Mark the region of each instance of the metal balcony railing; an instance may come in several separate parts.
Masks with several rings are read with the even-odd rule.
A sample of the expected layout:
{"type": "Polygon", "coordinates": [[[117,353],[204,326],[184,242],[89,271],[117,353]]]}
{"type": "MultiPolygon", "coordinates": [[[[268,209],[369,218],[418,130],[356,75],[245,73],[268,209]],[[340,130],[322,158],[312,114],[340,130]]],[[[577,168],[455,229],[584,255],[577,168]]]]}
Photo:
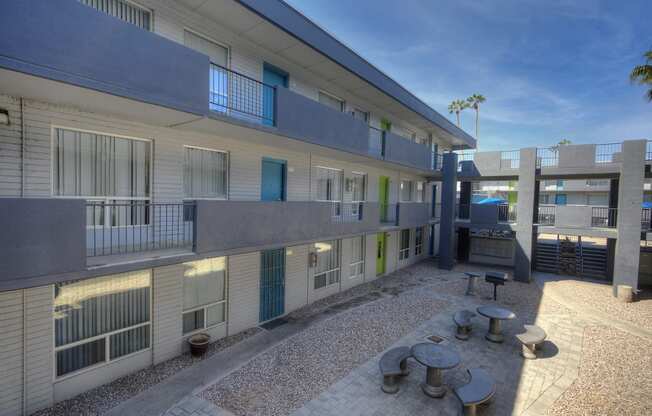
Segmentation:
{"type": "Polygon", "coordinates": [[[470,152],[459,152],[458,155],[458,171],[461,171],[463,162],[467,162],[475,160],[474,159],[474,153],[470,152]]]}
{"type": "Polygon", "coordinates": [[[601,207],[596,207],[592,207],[591,222],[591,227],[610,228],[614,228],[617,224],[617,208],[601,207]]]}
{"type": "Polygon", "coordinates": [[[350,202],[346,203],[340,202],[332,202],[331,207],[331,222],[336,223],[349,223],[358,222],[363,219],[363,202],[350,202]]]}
{"type": "Polygon", "coordinates": [[[559,152],[557,148],[537,148],[537,153],[536,168],[556,167],[558,165],[559,157],[559,152]]]}
{"type": "Polygon", "coordinates": [[[537,220],[538,225],[545,225],[550,226],[555,224],[556,205],[540,205],[538,209],[537,220]]]}
{"type": "Polygon", "coordinates": [[[429,205],[430,209],[430,218],[433,219],[440,219],[441,217],[441,203],[434,203],[436,204],[431,204],[429,205]]]}
{"type": "Polygon", "coordinates": [[[648,208],[644,208],[642,209],[641,218],[641,229],[646,232],[648,231],[652,231],[652,209],[648,208]]]}
{"type": "Polygon", "coordinates": [[[442,170],[443,166],[443,155],[435,152],[432,152],[432,169],[435,170],[442,170]]]}
{"type": "Polygon", "coordinates": [[[520,153],[519,149],[514,151],[501,151],[500,168],[503,169],[518,169],[520,165],[520,153]]]}
{"type": "Polygon", "coordinates": [[[651,161],[652,159],[652,141],[648,141],[646,145],[646,161],[651,161]]]}
{"type": "Polygon", "coordinates": [[[381,224],[392,225],[398,225],[398,218],[399,205],[394,203],[395,204],[387,203],[389,204],[381,203],[379,204],[380,222],[381,224]]]}
{"type": "Polygon", "coordinates": [[[217,112],[243,119],[268,125],[275,125],[276,88],[245,75],[231,70],[216,64],[211,64],[210,69],[209,97],[210,109],[217,112]]]}
{"type": "Polygon", "coordinates": [[[517,206],[514,204],[511,205],[507,204],[499,204],[498,207],[498,222],[515,223],[517,218],[517,209],[516,211],[517,206]]]}
{"type": "Polygon", "coordinates": [[[611,143],[607,144],[599,144],[595,146],[595,164],[608,163],[613,163],[618,161],[615,157],[616,154],[620,154],[622,151],[622,143],[611,143]]]}
{"type": "Polygon", "coordinates": [[[470,218],[470,204],[457,204],[456,207],[456,218],[462,220],[466,220],[470,218]]]}
{"type": "Polygon", "coordinates": [[[371,126],[369,126],[369,150],[371,155],[380,158],[384,157],[385,153],[385,136],[384,131],[371,126]]]}
{"type": "Polygon", "coordinates": [[[195,202],[175,203],[154,203],[142,200],[130,200],[117,202],[95,201],[86,202],[87,220],[87,257],[93,257],[142,252],[169,249],[193,249],[194,239],[195,202]]]}

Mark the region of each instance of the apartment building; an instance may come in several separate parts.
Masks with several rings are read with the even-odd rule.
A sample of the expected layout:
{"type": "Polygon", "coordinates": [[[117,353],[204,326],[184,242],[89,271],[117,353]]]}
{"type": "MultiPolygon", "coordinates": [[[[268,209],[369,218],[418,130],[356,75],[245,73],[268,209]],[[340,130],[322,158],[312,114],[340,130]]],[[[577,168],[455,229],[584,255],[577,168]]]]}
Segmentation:
{"type": "Polygon", "coordinates": [[[475,140],[304,16],[281,1],[228,0],[201,2],[190,0],[29,0],[4,3],[0,21],[0,202],[2,229],[0,263],[0,369],[0,415],[29,414],[126,374],[183,353],[187,337],[198,332],[209,332],[213,341],[278,318],[316,300],[406,266],[437,252],[442,151],[475,147],[475,140]]]}

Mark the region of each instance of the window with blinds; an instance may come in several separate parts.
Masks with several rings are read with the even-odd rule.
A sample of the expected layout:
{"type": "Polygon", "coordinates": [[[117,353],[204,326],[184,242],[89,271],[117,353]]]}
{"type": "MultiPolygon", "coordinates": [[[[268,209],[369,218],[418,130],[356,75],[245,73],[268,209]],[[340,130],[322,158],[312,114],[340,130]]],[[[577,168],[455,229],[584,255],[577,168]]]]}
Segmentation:
{"type": "Polygon", "coordinates": [[[405,229],[401,230],[400,239],[399,260],[404,260],[409,258],[410,244],[410,229],[405,229]]]}
{"type": "Polygon", "coordinates": [[[365,236],[359,236],[351,239],[351,250],[350,271],[349,278],[353,279],[364,276],[365,252],[365,236]]]}
{"type": "Polygon", "coordinates": [[[318,101],[323,104],[335,110],[340,112],[344,111],[344,101],[324,92],[319,91],[318,96],[318,101]]]}
{"type": "Polygon", "coordinates": [[[218,257],[191,262],[184,263],[184,277],[183,281],[184,309],[182,319],[183,335],[194,331],[208,328],[225,322],[226,310],[226,257],[218,257]]]}
{"type": "Polygon", "coordinates": [[[315,193],[315,199],[318,201],[333,201],[340,202],[342,199],[342,182],[343,174],[342,170],[335,169],[324,167],[314,167],[315,193]]]}
{"type": "Polygon", "coordinates": [[[204,198],[227,199],[228,193],[228,153],[186,146],[184,149],[184,198],[204,198]]]}
{"type": "Polygon", "coordinates": [[[81,3],[129,23],[146,30],[151,30],[151,11],[137,5],[129,1],[121,0],[79,0],[81,3]]]}
{"type": "Polygon", "coordinates": [[[339,283],[340,279],[340,240],[332,240],[330,241],[319,242],[314,245],[317,258],[314,275],[314,288],[315,290],[339,283]]]}
{"type": "Polygon", "coordinates": [[[54,324],[56,376],[60,377],[89,367],[125,356],[150,347],[151,272],[147,270],[83,280],[58,283],[54,285],[54,324]]]}

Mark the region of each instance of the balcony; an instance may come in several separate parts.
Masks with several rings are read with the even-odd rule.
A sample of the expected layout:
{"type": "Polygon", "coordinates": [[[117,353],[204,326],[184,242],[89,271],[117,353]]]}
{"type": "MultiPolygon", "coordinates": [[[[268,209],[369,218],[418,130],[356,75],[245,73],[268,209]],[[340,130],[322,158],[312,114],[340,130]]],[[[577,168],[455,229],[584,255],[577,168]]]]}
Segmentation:
{"type": "Polygon", "coordinates": [[[399,204],[394,203],[390,204],[380,203],[379,206],[379,223],[383,225],[390,226],[398,226],[398,218],[399,204]]]}
{"type": "Polygon", "coordinates": [[[401,227],[419,227],[429,223],[430,219],[430,204],[418,202],[401,202],[398,207],[398,225],[401,227]]]}
{"type": "Polygon", "coordinates": [[[498,222],[507,223],[516,223],[517,217],[517,205],[513,204],[498,204],[498,222]]]}
{"type": "Polygon", "coordinates": [[[91,201],[86,202],[86,253],[89,265],[105,264],[135,258],[144,253],[152,255],[156,252],[176,253],[181,252],[192,252],[194,243],[195,202],[173,203],[153,203],[149,201],[130,200],[117,202],[91,201]]]}
{"type": "Polygon", "coordinates": [[[549,148],[538,148],[536,164],[537,169],[550,169],[554,168],[571,170],[581,168],[585,169],[589,168],[610,170],[610,166],[622,162],[622,143],[609,143],[606,144],[566,145],[562,145],[549,148]]]}
{"type": "Polygon", "coordinates": [[[463,221],[467,221],[471,224],[479,226],[494,226],[498,224],[511,224],[516,222],[516,205],[502,204],[495,205],[493,204],[458,204],[456,219],[463,221]]]}
{"type": "Polygon", "coordinates": [[[644,208],[642,209],[641,218],[641,229],[643,232],[647,232],[652,231],[652,209],[648,208],[644,208]]]}
{"type": "Polygon", "coordinates": [[[601,206],[577,205],[540,205],[538,210],[537,219],[538,225],[543,226],[551,226],[563,228],[587,229],[591,228],[614,229],[617,225],[617,218],[618,212],[617,208],[612,208],[601,206]]]}
{"type": "Polygon", "coordinates": [[[441,203],[436,203],[434,204],[430,204],[430,219],[433,220],[437,220],[441,218],[441,203]]]}
{"type": "Polygon", "coordinates": [[[76,1],[63,1],[54,3],[49,1],[22,0],[3,3],[0,31],[0,70],[0,79],[4,78],[3,92],[18,95],[25,95],[24,91],[31,91],[35,98],[60,100],[74,98],[72,104],[79,105],[81,99],[88,110],[141,115],[155,119],[164,115],[169,123],[177,122],[179,116],[168,112],[153,116],[152,109],[141,103],[146,103],[197,115],[207,114],[206,90],[209,80],[209,58],[204,55],[177,43],[95,10],[76,1]],[[117,97],[133,100],[126,107],[126,101],[117,97]],[[77,87],[87,89],[81,91],[77,87]]]}

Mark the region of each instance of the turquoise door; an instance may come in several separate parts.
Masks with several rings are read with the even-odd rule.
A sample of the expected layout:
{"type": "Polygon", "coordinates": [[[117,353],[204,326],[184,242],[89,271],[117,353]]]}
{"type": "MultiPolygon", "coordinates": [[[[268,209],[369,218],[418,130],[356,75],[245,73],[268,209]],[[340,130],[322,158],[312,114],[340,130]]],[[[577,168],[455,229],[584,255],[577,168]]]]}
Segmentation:
{"type": "Polygon", "coordinates": [[[265,63],[263,70],[263,96],[263,123],[267,125],[274,125],[275,115],[275,100],[274,87],[278,86],[287,87],[288,85],[288,75],[283,71],[270,65],[265,63]]]}
{"type": "Polygon", "coordinates": [[[265,158],[262,162],[261,195],[261,200],[266,201],[285,201],[286,166],[286,162],[283,161],[265,158]]]}
{"type": "Polygon", "coordinates": [[[285,248],[280,249],[261,251],[260,301],[259,322],[265,322],[284,314],[285,275],[285,248]]]}

